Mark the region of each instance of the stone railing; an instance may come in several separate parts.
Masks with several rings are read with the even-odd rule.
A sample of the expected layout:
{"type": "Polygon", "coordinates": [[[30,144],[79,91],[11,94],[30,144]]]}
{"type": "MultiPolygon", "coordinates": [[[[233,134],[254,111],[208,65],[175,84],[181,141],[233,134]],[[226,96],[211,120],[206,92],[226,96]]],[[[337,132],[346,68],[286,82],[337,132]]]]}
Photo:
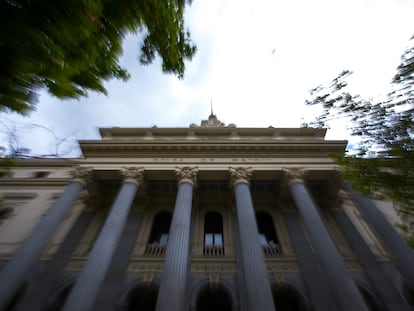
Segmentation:
{"type": "Polygon", "coordinates": [[[267,246],[262,245],[263,250],[265,257],[279,257],[283,255],[283,253],[279,244],[276,244],[272,245],[265,245],[267,246]]]}
{"type": "Polygon", "coordinates": [[[145,257],[164,257],[165,255],[166,249],[166,245],[162,245],[155,243],[151,244],[148,244],[144,254],[145,257]]]}
{"type": "Polygon", "coordinates": [[[203,251],[203,255],[206,256],[213,257],[217,257],[224,256],[224,247],[222,246],[204,246],[203,251]]]}

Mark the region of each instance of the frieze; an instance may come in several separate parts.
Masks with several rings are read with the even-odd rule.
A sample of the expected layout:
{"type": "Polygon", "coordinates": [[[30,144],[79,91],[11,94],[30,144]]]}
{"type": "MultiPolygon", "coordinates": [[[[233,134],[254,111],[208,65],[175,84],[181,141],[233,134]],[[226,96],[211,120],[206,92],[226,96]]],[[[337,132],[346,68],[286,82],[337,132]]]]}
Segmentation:
{"type": "Polygon", "coordinates": [[[345,260],[345,264],[348,270],[352,272],[356,272],[363,273],[364,271],[364,270],[357,260],[351,260],[347,259],[349,260],[345,260]]]}
{"type": "Polygon", "coordinates": [[[163,268],[163,263],[145,262],[138,262],[140,263],[134,262],[136,263],[130,263],[128,267],[128,271],[133,272],[149,272],[147,271],[154,272],[161,272],[163,268]]]}
{"type": "Polygon", "coordinates": [[[84,261],[72,261],[66,266],[65,270],[70,271],[81,271],[84,265],[84,261]]]}
{"type": "Polygon", "coordinates": [[[231,263],[193,263],[191,267],[191,271],[194,272],[204,272],[208,273],[227,272],[235,272],[236,268],[235,264],[231,263]]]}
{"type": "Polygon", "coordinates": [[[278,262],[274,263],[267,263],[267,270],[270,271],[278,273],[282,272],[285,273],[298,273],[301,271],[300,268],[299,264],[295,262],[278,262]]]}

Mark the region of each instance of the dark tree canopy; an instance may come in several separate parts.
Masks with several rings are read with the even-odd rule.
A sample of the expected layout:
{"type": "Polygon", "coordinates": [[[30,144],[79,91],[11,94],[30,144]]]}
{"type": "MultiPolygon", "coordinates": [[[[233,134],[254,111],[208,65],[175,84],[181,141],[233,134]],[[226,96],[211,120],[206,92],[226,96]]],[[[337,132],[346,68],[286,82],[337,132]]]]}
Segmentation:
{"type": "Polygon", "coordinates": [[[38,91],[44,88],[60,99],[85,97],[88,91],[106,92],[102,82],[114,78],[126,80],[129,76],[127,71],[118,64],[118,60],[122,53],[122,40],[128,32],[143,32],[144,38],[140,59],[141,64],[150,64],[157,55],[162,59],[162,70],[182,78],[185,70],[185,59],[191,59],[196,49],[190,40],[190,33],[184,29],[184,7],[192,1],[177,0],[4,0],[0,0],[0,111],[16,111],[22,113],[29,111],[36,102],[38,91]]]}
{"type": "Polygon", "coordinates": [[[398,205],[403,219],[407,220],[403,227],[410,243],[414,248],[414,210],[413,206],[414,200],[414,38],[411,39],[409,48],[403,53],[401,63],[391,83],[391,89],[384,100],[378,101],[371,99],[365,99],[358,95],[346,91],[347,78],[352,72],[345,70],[327,86],[320,86],[310,91],[309,105],[322,105],[323,113],[312,125],[325,126],[329,121],[343,117],[347,119],[352,135],[360,136],[360,145],[354,148],[355,155],[335,155],[337,162],[344,168],[344,178],[350,180],[357,191],[372,197],[382,196],[391,200],[398,205]]]}

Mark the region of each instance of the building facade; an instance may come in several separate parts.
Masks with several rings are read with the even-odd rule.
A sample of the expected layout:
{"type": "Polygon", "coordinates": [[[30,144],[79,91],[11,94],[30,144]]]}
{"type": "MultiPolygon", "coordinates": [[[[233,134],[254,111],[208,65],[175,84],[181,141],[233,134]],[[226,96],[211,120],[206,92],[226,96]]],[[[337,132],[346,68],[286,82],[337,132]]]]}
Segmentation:
{"type": "Polygon", "coordinates": [[[2,200],[0,211],[0,310],[146,310],[169,311],[198,310],[239,311],[286,310],[413,310],[414,256],[395,230],[392,209],[385,205],[378,206],[343,185],[340,172],[329,156],[333,153],[344,153],[346,141],[325,140],[325,129],[245,128],[222,124],[213,114],[199,125],[192,124],[187,128],[100,128],[101,140],[81,140],[82,157],[75,159],[21,159],[12,169],[12,176],[0,178],[0,193],[2,200]]]}

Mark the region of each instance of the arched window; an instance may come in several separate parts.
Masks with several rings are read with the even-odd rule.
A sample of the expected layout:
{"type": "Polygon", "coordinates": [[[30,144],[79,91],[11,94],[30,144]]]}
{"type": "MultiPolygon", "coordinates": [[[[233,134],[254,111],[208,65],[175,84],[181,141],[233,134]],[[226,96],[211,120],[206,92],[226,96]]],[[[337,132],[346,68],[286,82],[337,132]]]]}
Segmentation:
{"type": "Polygon", "coordinates": [[[216,212],[210,212],[205,215],[204,222],[204,255],[224,255],[223,238],[223,226],[222,217],[220,213],[216,212]]]}
{"type": "Polygon", "coordinates": [[[165,252],[166,244],[167,246],[169,232],[171,221],[171,213],[167,212],[159,212],[155,217],[153,223],[152,228],[147,247],[145,255],[150,256],[163,256],[165,252]]]}
{"type": "Polygon", "coordinates": [[[255,214],[258,228],[260,242],[263,247],[266,256],[274,256],[278,255],[282,253],[278,238],[276,232],[274,228],[273,221],[271,217],[268,213],[264,212],[259,212],[255,214]]]}

